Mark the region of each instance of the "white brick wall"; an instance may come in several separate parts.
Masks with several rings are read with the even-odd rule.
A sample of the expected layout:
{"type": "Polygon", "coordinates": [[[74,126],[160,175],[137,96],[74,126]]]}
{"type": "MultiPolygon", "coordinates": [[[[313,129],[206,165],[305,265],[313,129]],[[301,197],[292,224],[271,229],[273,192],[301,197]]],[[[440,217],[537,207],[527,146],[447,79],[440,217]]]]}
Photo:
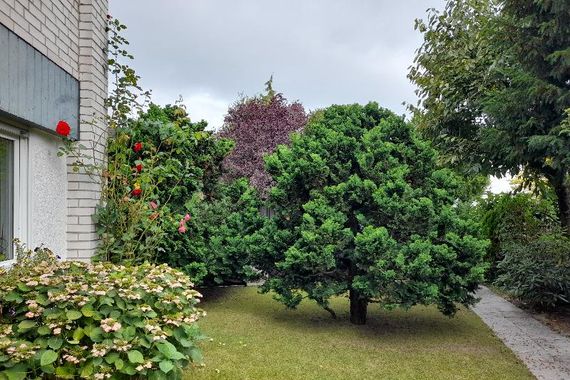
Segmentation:
{"type": "MultiPolygon", "coordinates": [[[[13,31],[19,36],[59,66],[76,78],[79,78],[79,32],[80,0],[0,0],[0,22],[13,31]]],[[[105,4],[106,0],[96,1],[105,4]]]]}
{"type": "MultiPolygon", "coordinates": [[[[97,163],[101,163],[104,159],[106,136],[106,130],[103,118],[106,112],[104,102],[107,95],[107,36],[106,29],[107,23],[108,5],[106,0],[79,0],[79,49],[78,64],[80,84],[80,142],[87,147],[86,153],[92,155],[97,163]]],[[[68,225],[68,258],[89,259],[96,250],[98,239],[92,217],[100,198],[100,185],[98,180],[86,174],[76,173],[68,173],[68,217],[77,219],[77,223],[68,225]]]]}
{"type": "MultiPolygon", "coordinates": [[[[87,147],[85,153],[91,155],[97,163],[104,159],[106,131],[102,118],[106,111],[103,103],[107,93],[106,49],[107,41],[106,31],[108,7],[108,0],[0,0],[0,22],[77,79],[80,83],[80,143],[87,147]]],[[[100,187],[98,180],[86,174],[72,172],[69,166],[67,182],[67,257],[74,259],[88,259],[94,254],[97,244],[97,237],[92,217],[100,196],[100,187]]],[[[53,205],[53,207],[65,207],[62,205],[53,205]]]]}

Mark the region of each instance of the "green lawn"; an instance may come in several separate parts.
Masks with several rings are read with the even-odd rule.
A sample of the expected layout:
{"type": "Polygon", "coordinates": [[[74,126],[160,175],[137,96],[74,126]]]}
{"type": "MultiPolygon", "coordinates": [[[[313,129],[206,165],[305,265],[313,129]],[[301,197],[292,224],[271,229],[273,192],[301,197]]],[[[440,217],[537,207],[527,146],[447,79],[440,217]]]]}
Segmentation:
{"type": "Polygon", "coordinates": [[[341,298],[335,299],[332,305],[339,316],[338,320],[331,319],[329,314],[310,302],[303,303],[298,310],[287,310],[268,295],[259,295],[256,288],[241,288],[235,287],[205,290],[203,308],[209,313],[201,322],[202,331],[214,340],[202,343],[205,359],[205,368],[188,369],[187,379],[324,379],[427,379],[431,380],[448,379],[533,379],[530,373],[472,312],[462,310],[454,319],[447,318],[431,307],[417,307],[408,312],[401,311],[383,312],[375,304],[370,307],[368,325],[355,327],[347,321],[348,300],[341,298]]]}

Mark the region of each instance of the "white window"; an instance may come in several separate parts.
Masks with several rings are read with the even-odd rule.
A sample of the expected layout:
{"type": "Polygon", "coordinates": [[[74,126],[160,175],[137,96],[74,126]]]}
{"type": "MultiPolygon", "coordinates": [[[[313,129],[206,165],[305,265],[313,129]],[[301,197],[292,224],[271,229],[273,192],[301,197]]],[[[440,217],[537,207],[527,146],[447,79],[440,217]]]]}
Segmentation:
{"type": "Polygon", "coordinates": [[[27,156],[27,135],[22,131],[4,124],[0,122],[0,259],[3,264],[9,264],[14,258],[14,251],[13,238],[19,238],[25,242],[27,238],[27,156]]]}

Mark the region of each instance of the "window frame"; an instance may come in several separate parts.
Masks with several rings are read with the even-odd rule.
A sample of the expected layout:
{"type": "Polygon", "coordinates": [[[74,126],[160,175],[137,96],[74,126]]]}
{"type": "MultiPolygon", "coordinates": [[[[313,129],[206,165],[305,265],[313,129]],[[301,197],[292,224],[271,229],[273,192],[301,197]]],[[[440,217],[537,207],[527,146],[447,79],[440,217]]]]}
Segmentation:
{"type": "MultiPolygon", "coordinates": [[[[28,201],[29,197],[28,190],[28,167],[29,163],[28,156],[28,135],[27,131],[13,127],[0,120],[0,137],[13,142],[13,214],[12,229],[14,238],[19,238],[24,243],[29,240],[28,211],[28,201]]],[[[7,260],[0,261],[0,267],[9,267],[15,263],[17,257],[13,257],[7,260]]],[[[15,256],[15,251],[12,255],[15,256]]]]}

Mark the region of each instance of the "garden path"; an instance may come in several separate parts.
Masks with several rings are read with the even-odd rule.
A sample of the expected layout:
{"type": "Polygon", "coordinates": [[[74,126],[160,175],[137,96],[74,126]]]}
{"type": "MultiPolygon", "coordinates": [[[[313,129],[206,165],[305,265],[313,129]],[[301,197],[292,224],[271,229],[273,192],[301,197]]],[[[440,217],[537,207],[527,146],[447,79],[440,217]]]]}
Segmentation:
{"type": "Polygon", "coordinates": [[[495,294],[489,289],[483,286],[478,290],[477,295],[481,300],[472,309],[494,332],[525,364],[538,380],[570,380],[570,339],[552,330],[542,323],[535,319],[528,313],[495,294]]]}

